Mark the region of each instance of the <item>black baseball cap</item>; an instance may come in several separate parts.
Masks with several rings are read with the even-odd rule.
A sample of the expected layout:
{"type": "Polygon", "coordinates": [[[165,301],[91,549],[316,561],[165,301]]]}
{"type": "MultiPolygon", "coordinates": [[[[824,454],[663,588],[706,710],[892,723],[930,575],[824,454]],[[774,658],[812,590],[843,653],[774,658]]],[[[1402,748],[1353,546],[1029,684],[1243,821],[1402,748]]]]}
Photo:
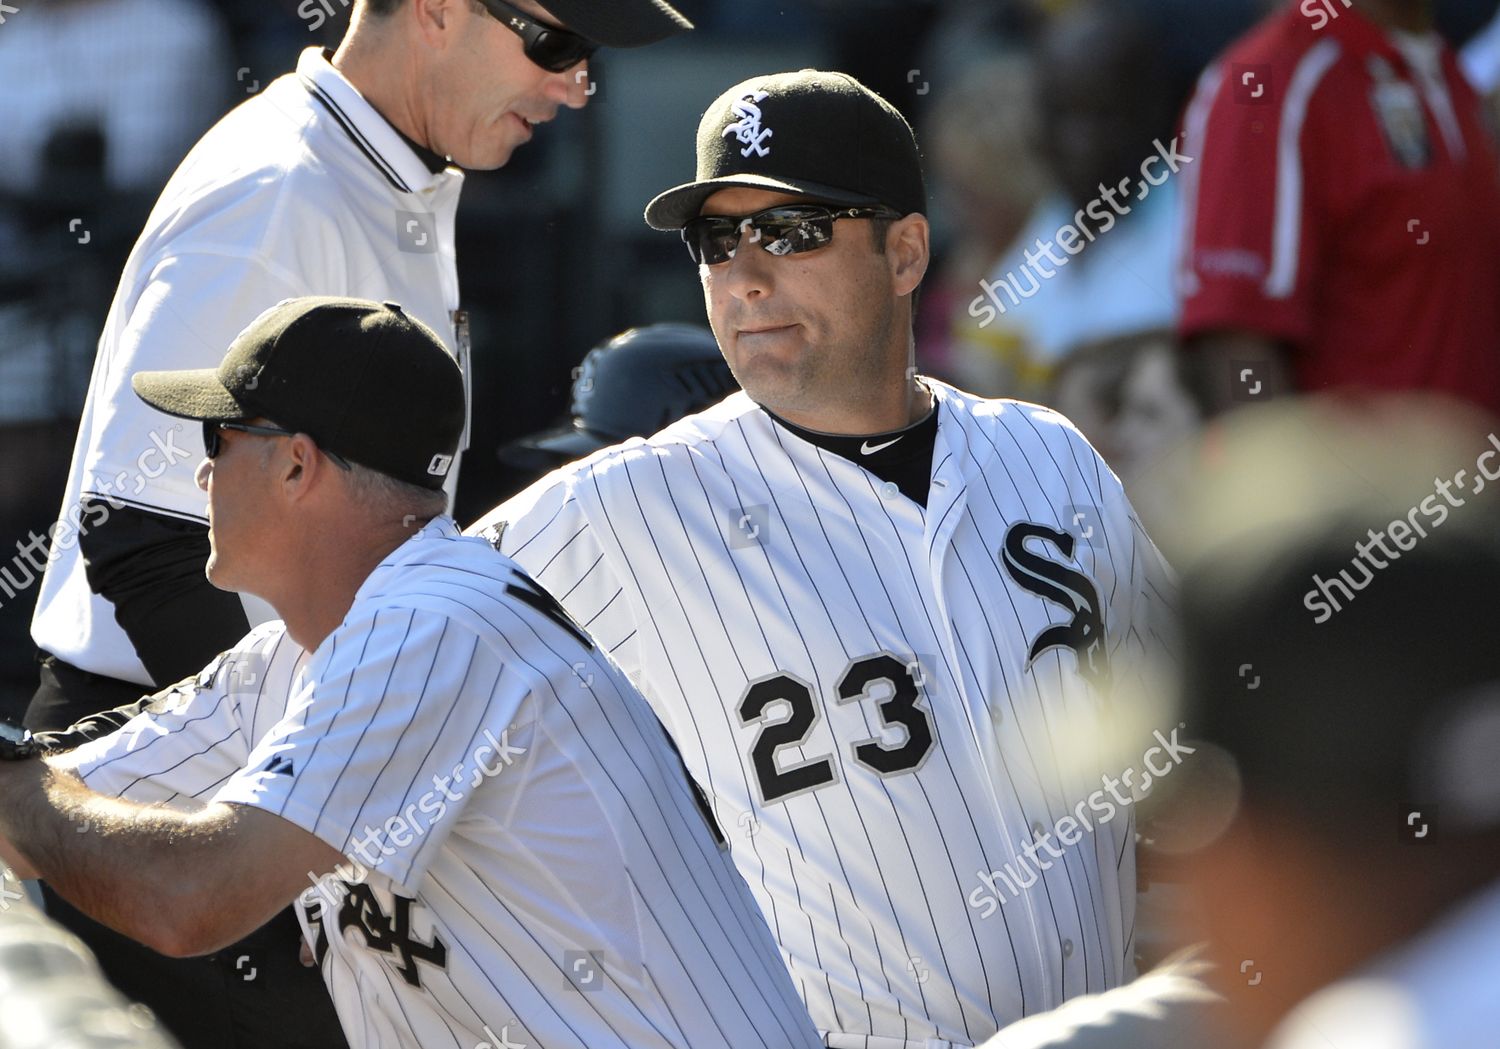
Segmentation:
{"type": "Polygon", "coordinates": [[[461,370],[437,334],[394,303],[332,297],[304,297],[284,300],[261,314],[234,339],[218,368],[138,372],[132,376],[132,389],[149,405],[168,414],[189,419],[228,421],[264,417],[292,431],[310,435],[321,448],[404,482],[434,490],[441,489],[455,459],[465,422],[466,398],[461,370]]]}
{"type": "Polygon", "coordinates": [[[762,189],[812,197],[832,204],[854,206],[887,205],[903,215],[926,211],[926,194],[919,149],[909,123],[889,102],[847,74],[806,69],[751,78],[727,90],[710,105],[698,126],[696,180],[665,191],[649,202],[644,216],[651,227],[663,230],[679,229],[699,214],[705,200],[720,189],[735,187],[762,189]]]}
{"type": "Polygon", "coordinates": [[[627,330],[590,349],[576,372],[572,388],[571,423],[524,438],[502,448],[499,457],[509,464],[524,467],[559,465],[634,436],[649,436],[682,417],[704,409],[739,388],[709,328],[683,323],[661,323],[627,330]]]}
{"type": "Polygon", "coordinates": [[[539,0],[545,9],[577,34],[608,47],[630,48],[648,45],[694,28],[692,22],[663,0],[539,0]]]}

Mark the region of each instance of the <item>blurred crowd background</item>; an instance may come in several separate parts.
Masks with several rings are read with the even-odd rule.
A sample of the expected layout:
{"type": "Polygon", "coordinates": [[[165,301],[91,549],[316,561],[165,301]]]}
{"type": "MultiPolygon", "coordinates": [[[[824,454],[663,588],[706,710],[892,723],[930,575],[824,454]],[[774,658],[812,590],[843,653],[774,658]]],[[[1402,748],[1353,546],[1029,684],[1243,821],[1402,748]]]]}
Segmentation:
{"type": "MultiPolygon", "coordinates": [[[[1202,414],[1181,380],[1174,331],[1180,305],[1171,275],[1180,219],[1176,181],[1167,182],[1038,294],[983,325],[972,306],[984,279],[1010,272],[1035,236],[1051,236],[1104,182],[1115,183],[1176,135],[1195,82],[1207,64],[1275,6],[1262,0],[680,0],[698,31],[643,51],[605,53],[593,68],[597,91],[583,112],[565,112],[499,171],[468,173],[457,224],[462,301],[474,318],[475,443],[464,463],[456,517],[470,521],[528,480],[493,454],[510,440],[554,423],[566,411],[572,371],[591,346],[634,324],[704,320],[696,272],[675,236],[649,231],[640,214],[652,194],[692,176],[694,130],[703,107],[728,85],[752,74],[813,66],[846,70],[882,93],[912,120],[927,161],[936,252],[918,311],[920,368],[975,392],[1051,403],[1075,420],[1121,475],[1148,526],[1171,515],[1178,495],[1162,463],[1200,428],[1202,414]]],[[[124,259],[159,190],[193,141],[223,113],[293,67],[302,47],[336,44],[348,15],[343,0],[17,0],[0,17],[0,546],[45,530],[57,513],[98,335],[124,259]]],[[[0,713],[17,708],[36,685],[27,632],[36,587],[0,604],[0,713]]],[[[1496,0],[1435,0],[1439,30],[1457,47],[1479,35],[1495,15],[1496,0]]]]}

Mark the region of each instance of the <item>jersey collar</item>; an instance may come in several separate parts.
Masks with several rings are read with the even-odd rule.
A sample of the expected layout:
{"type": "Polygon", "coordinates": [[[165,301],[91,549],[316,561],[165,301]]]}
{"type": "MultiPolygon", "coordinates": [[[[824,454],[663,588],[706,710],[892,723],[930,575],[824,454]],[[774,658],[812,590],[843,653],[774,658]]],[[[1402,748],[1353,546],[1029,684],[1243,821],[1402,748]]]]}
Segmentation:
{"type": "Polygon", "coordinates": [[[446,181],[461,176],[455,167],[433,173],[409,143],[358,91],[331,63],[325,50],[314,47],[305,49],[300,55],[297,67],[297,77],[313,97],[334,119],[355,145],[390,184],[401,192],[412,193],[432,189],[446,181]]]}

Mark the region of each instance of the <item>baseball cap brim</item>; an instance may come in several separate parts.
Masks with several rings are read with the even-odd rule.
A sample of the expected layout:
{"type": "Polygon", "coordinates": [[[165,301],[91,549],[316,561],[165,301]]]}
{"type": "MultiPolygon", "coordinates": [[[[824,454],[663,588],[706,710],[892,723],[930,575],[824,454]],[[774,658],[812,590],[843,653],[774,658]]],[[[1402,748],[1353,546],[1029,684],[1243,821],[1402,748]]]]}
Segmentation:
{"type": "Polygon", "coordinates": [[[604,46],[618,48],[642,47],[693,29],[693,23],[663,0],[612,0],[608,3],[601,3],[597,0],[540,0],[546,10],[574,32],[604,46]]]}
{"type": "Polygon", "coordinates": [[[220,381],[217,368],[174,371],[147,371],[134,374],[131,380],[133,390],[145,403],[167,414],[182,418],[227,420],[251,418],[256,414],[241,404],[220,381]]]}
{"type": "Polygon", "coordinates": [[[523,468],[550,467],[583,458],[604,447],[619,442],[573,425],[567,425],[514,441],[501,447],[498,454],[501,461],[509,465],[523,468]]]}
{"type": "Polygon", "coordinates": [[[834,204],[854,206],[869,206],[881,203],[876,198],[820,183],[799,180],[795,182],[771,177],[751,174],[736,174],[681,185],[665,191],[650,201],[645,210],[645,221],[653,228],[659,230],[681,230],[689,220],[698,216],[705,201],[720,190],[731,188],[759,189],[815,198],[834,204]]]}

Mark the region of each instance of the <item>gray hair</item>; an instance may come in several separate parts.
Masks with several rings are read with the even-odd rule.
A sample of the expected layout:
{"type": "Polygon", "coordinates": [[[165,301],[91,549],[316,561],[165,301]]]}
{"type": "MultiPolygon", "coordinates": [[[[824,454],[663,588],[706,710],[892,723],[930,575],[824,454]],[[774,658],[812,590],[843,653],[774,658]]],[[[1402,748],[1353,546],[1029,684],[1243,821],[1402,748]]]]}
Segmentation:
{"type": "Polygon", "coordinates": [[[424,520],[446,513],[448,506],[447,492],[417,486],[357,463],[351,463],[346,479],[349,489],[355,500],[365,507],[381,512],[397,512],[424,520]]]}

